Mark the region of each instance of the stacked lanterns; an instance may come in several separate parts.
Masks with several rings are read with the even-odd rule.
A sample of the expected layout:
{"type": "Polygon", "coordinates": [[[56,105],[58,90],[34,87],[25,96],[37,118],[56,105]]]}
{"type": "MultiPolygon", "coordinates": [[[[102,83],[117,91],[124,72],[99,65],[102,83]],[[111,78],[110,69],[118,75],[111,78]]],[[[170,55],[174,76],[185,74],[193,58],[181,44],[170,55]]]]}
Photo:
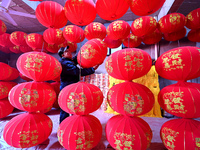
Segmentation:
{"type": "Polygon", "coordinates": [[[101,105],[103,101],[103,94],[100,89],[96,86],[95,85],[83,82],[79,82],[77,83],[71,84],[62,89],[60,93],[59,94],[58,101],[60,108],[69,113],[74,115],[69,117],[62,121],[57,132],[59,141],[62,146],[67,149],[75,149],[79,150],[86,149],[88,150],[91,149],[97,145],[101,139],[102,133],[102,127],[100,121],[95,117],[89,114],[97,110],[101,105]]]}
{"type": "Polygon", "coordinates": [[[62,69],[60,63],[53,57],[45,53],[41,52],[28,52],[23,54],[18,58],[17,63],[17,67],[20,72],[27,77],[33,80],[32,82],[27,82],[21,83],[15,86],[10,90],[9,95],[9,100],[12,105],[16,108],[28,112],[28,113],[21,114],[14,118],[10,120],[6,126],[5,125],[3,136],[5,141],[10,145],[17,148],[26,148],[34,146],[39,144],[46,140],[51,133],[52,129],[52,122],[50,118],[44,114],[38,112],[43,112],[49,108],[51,108],[56,99],[56,94],[52,86],[48,83],[43,81],[52,80],[59,77],[62,69]]]}
{"type": "Polygon", "coordinates": [[[196,118],[200,117],[200,113],[199,109],[200,105],[199,96],[200,92],[200,84],[187,82],[189,80],[200,76],[200,65],[199,67],[200,56],[199,47],[192,47],[188,46],[186,47],[180,47],[172,49],[167,52],[163,53],[157,60],[155,66],[157,71],[159,75],[166,79],[178,81],[176,84],[169,85],[163,88],[160,92],[158,96],[158,101],[160,105],[163,109],[169,113],[182,118],[180,119],[175,119],[167,122],[163,124],[160,131],[160,135],[162,140],[164,144],[167,149],[172,149],[176,150],[183,149],[199,149],[199,143],[200,133],[198,132],[199,128],[200,122],[192,119],[192,118],[196,118]]]}
{"type": "Polygon", "coordinates": [[[146,113],[151,110],[154,104],[154,96],[152,92],[145,86],[137,83],[132,82],[132,80],[140,77],[146,74],[150,70],[152,63],[150,55],[144,51],[139,49],[133,48],[127,48],[116,52],[110,55],[106,61],[106,69],[109,75],[117,79],[126,80],[126,82],[115,85],[109,89],[107,96],[108,102],[112,109],[121,114],[111,118],[107,123],[106,128],[106,136],[108,141],[114,149],[147,149],[151,142],[152,137],[152,133],[149,125],[142,119],[137,117],[138,116],[146,113]]]}

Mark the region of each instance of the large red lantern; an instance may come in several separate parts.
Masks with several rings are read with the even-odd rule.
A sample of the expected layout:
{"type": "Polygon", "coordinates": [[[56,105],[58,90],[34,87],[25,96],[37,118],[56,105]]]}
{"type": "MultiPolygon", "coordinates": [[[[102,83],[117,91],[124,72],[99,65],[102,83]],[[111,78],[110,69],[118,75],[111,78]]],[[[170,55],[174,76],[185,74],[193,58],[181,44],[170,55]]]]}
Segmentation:
{"type": "Polygon", "coordinates": [[[8,81],[17,79],[19,76],[19,71],[15,68],[11,67],[11,71],[12,69],[11,73],[6,80],[8,81]]]}
{"type": "Polygon", "coordinates": [[[35,146],[42,143],[43,142],[48,138],[52,131],[53,124],[51,120],[47,115],[40,113],[23,113],[13,118],[8,122],[4,128],[3,135],[4,140],[8,143],[7,144],[13,147],[18,148],[27,148],[35,146]]]}
{"type": "Polygon", "coordinates": [[[126,150],[124,149],[131,150],[133,149],[138,150],[145,150],[150,146],[152,137],[152,131],[150,127],[147,122],[146,122],[142,119],[138,117],[131,117],[120,115],[116,115],[109,119],[106,125],[106,126],[105,130],[107,139],[110,144],[114,149],[121,150],[121,149],[126,150]]]}
{"type": "Polygon", "coordinates": [[[122,39],[126,38],[130,33],[130,29],[131,29],[130,25],[125,21],[121,20],[116,20],[118,21],[115,21],[110,24],[109,25],[107,28],[106,33],[107,31],[107,36],[111,39],[115,40],[122,39]]]}
{"type": "Polygon", "coordinates": [[[198,8],[192,11],[186,16],[187,22],[186,23],[186,27],[190,29],[199,29],[200,27],[200,8],[198,8]]]}
{"type": "Polygon", "coordinates": [[[153,108],[154,102],[154,96],[152,92],[145,86],[141,84],[136,83],[127,81],[116,85],[110,88],[107,95],[108,102],[112,109],[121,114],[129,116],[137,116],[142,115],[147,113],[153,108]]]}
{"type": "Polygon", "coordinates": [[[95,5],[93,1],[94,0],[80,0],[82,1],[76,0],[67,0],[64,7],[66,17],[70,20],[69,21],[76,25],[84,26],[89,24],[89,23],[93,22],[93,21],[96,17],[96,10],[95,5]]]}
{"type": "Polygon", "coordinates": [[[116,40],[110,39],[107,35],[103,41],[106,43],[107,47],[112,48],[117,48],[122,44],[122,40],[120,39],[116,40]]]}
{"type": "Polygon", "coordinates": [[[166,15],[161,18],[158,22],[158,26],[159,30],[163,33],[169,33],[177,31],[181,29],[185,26],[186,22],[186,18],[183,14],[179,13],[172,13],[167,15],[166,15]]]}
{"type": "Polygon", "coordinates": [[[94,38],[98,38],[102,40],[106,37],[106,27],[102,24],[98,22],[93,22],[91,23],[85,27],[84,31],[85,37],[89,40],[94,38]]]}
{"type": "Polygon", "coordinates": [[[107,45],[102,40],[98,39],[92,39],[88,41],[83,45],[78,53],[77,58],[79,64],[84,68],[88,68],[92,67],[96,65],[102,64],[107,55],[107,45]]]}
{"type": "Polygon", "coordinates": [[[58,45],[64,42],[65,40],[65,38],[64,38],[62,30],[59,29],[49,28],[45,30],[43,34],[43,37],[45,41],[49,44],[58,44],[58,45]]]}
{"type": "Polygon", "coordinates": [[[200,61],[200,52],[198,47],[184,46],[186,47],[180,47],[172,49],[162,54],[157,60],[155,66],[157,73],[162,77],[170,80],[174,80],[178,81],[180,80],[184,81],[195,78],[199,77],[200,73],[200,69],[199,65],[200,61]]]}
{"type": "Polygon", "coordinates": [[[196,120],[188,119],[175,119],[165,122],[162,126],[160,132],[160,136],[162,140],[165,147],[170,150],[184,150],[182,149],[189,150],[195,150],[199,149],[200,139],[200,122],[196,120]]]}
{"type": "Polygon", "coordinates": [[[152,63],[151,56],[146,52],[140,49],[134,48],[128,48],[117,51],[113,53],[107,58],[105,66],[106,70],[110,76],[111,76],[117,79],[126,80],[132,81],[132,80],[147,74],[150,69],[152,65],[152,63]]]}
{"type": "Polygon", "coordinates": [[[32,34],[28,34],[26,38],[26,42],[31,48],[36,49],[42,49],[44,42],[43,35],[36,33],[30,33],[32,34]]]}
{"type": "Polygon", "coordinates": [[[0,35],[4,34],[6,32],[7,28],[5,24],[1,19],[0,22],[0,35]]]}
{"type": "Polygon", "coordinates": [[[77,83],[71,84],[62,89],[59,95],[58,100],[59,105],[61,108],[63,110],[71,114],[84,115],[86,115],[95,111],[99,108],[103,101],[103,94],[100,89],[96,86],[95,85],[83,82],[79,82],[77,83]]]}
{"type": "Polygon", "coordinates": [[[6,80],[12,73],[12,66],[11,68],[8,64],[1,62],[0,63],[0,73],[1,71],[0,76],[0,80],[6,80]]]}
{"type": "Polygon", "coordinates": [[[97,13],[102,19],[107,20],[116,20],[122,17],[127,11],[129,7],[130,1],[131,0],[111,0],[107,1],[103,0],[98,0],[96,3],[96,7],[97,13]]]}
{"type": "Polygon", "coordinates": [[[0,85],[0,99],[4,99],[4,98],[8,97],[8,95],[10,91],[17,83],[13,82],[2,82],[1,80],[0,85]]]}
{"type": "Polygon", "coordinates": [[[161,8],[165,1],[166,0],[150,0],[152,1],[146,0],[131,0],[131,3],[130,8],[133,13],[138,16],[146,16],[152,14],[161,8]]]}
{"type": "Polygon", "coordinates": [[[52,56],[47,54],[43,52],[28,52],[21,55],[20,56],[17,61],[17,67],[20,72],[30,78],[36,81],[46,81],[54,79],[61,75],[62,67],[58,60],[52,56]]]}
{"type": "Polygon", "coordinates": [[[23,52],[21,51],[19,46],[15,45],[16,46],[9,47],[10,51],[14,53],[19,54],[23,52]]]}
{"type": "Polygon", "coordinates": [[[89,150],[96,146],[99,143],[101,139],[102,133],[102,127],[100,121],[95,117],[91,115],[74,115],[69,117],[68,117],[64,120],[63,120],[58,129],[58,130],[57,134],[59,143],[66,149],[75,150],[89,150]]]}
{"type": "Polygon", "coordinates": [[[199,98],[200,94],[200,84],[195,83],[183,82],[179,81],[181,82],[179,82],[175,84],[169,85],[163,88],[160,92],[158,98],[159,103],[162,108],[169,113],[179,117],[188,118],[196,118],[200,117],[200,102],[199,98]]]}
{"type": "Polygon", "coordinates": [[[181,28],[183,29],[174,32],[168,33],[164,33],[163,36],[165,40],[170,41],[175,41],[179,40],[184,37],[185,37],[186,33],[186,28],[181,28]]]}
{"type": "Polygon", "coordinates": [[[33,112],[43,110],[51,106],[52,106],[56,99],[56,94],[54,90],[50,84],[45,82],[36,82],[32,81],[34,82],[27,82],[21,83],[15,86],[10,90],[9,95],[9,100],[10,102],[14,107],[24,111],[33,112]]]}
{"type": "Polygon", "coordinates": [[[8,100],[9,99],[1,99],[0,102],[0,119],[5,117],[12,113],[12,112],[14,109],[14,107],[12,106],[8,100]]]}
{"type": "Polygon", "coordinates": [[[10,34],[6,33],[5,33],[1,35],[0,36],[0,45],[4,47],[11,47],[15,45],[10,41],[10,34]]]}
{"type": "Polygon", "coordinates": [[[133,35],[135,34],[130,33],[128,37],[122,40],[122,41],[124,45],[125,46],[129,48],[137,47],[141,44],[142,40],[140,37],[133,35]]]}
{"type": "Polygon", "coordinates": [[[158,43],[162,38],[163,35],[162,34],[157,28],[153,33],[143,36],[142,39],[143,43],[148,44],[149,45],[158,43]]]}
{"type": "Polygon", "coordinates": [[[64,27],[67,23],[68,19],[67,21],[63,7],[63,6],[56,2],[52,1],[45,1],[41,3],[37,6],[35,13],[38,20],[42,25],[48,28],[60,28],[64,27]]]}
{"type": "Polygon", "coordinates": [[[14,31],[16,32],[12,32],[10,35],[10,40],[13,44],[18,46],[22,45],[26,45],[26,38],[27,34],[21,31],[14,31]]]}
{"type": "Polygon", "coordinates": [[[85,38],[84,31],[83,29],[75,25],[70,25],[66,26],[63,30],[63,35],[66,40],[71,42],[78,43],[82,42],[85,38]]]}
{"type": "Polygon", "coordinates": [[[192,41],[193,42],[200,42],[200,29],[195,30],[191,29],[193,30],[190,30],[187,36],[188,40],[192,41]]]}
{"type": "Polygon", "coordinates": [[[136,19],[132,22],[131,29],[132,33],[137,36],[142,36],[147,35],[154,32],[156,30],[157,26],[157,22],[153,17],[149,16],[143,16],[145,17],[141,17],[136,19]]]}

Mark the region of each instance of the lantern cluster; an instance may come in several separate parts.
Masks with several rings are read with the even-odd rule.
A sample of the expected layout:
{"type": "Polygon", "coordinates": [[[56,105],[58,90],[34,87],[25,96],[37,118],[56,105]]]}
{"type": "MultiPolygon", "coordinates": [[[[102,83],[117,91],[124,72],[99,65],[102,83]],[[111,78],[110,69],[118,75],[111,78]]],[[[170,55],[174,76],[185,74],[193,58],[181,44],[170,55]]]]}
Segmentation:
{"type": "Polygon", "coordinates": [[[178,81],[176,84],[169,85],[165,87],[159,92],[158,97],[158,101],[161,107],[167,112],[176,116],[181,117],[180,119],[175,119],[167,122],[163,124],[160,131],[160,135],[162,140],[164,144],[167,149],[172,149],[176,150],[183,149],[199,149],[199,143],[200,133],[195,131],[200,129],[199,128],[200,122],[192,119],[192,118],[196,118],[200,117],[200,102],[199,98],[200,94],[200,84],[187,82],[189,80],[200,76],[199,69],[200,71],[200,53],[198,47],[193,47],[187,46],[185,47],[180,47],[172,49],[162,54],[157,60],[155,66],[157,71],[159,75],[166,79],[178,81]],[[194,132],[196,133],[194,137],[194,132]]]}
{"type": "Polygon", "coordinates": [[[146,74],[150,70],[152,63],[150,55],[144,51],[139,49],[133,48],[126,48],[118,51],[110,55],[106,61],[106,69],[109,75],[117,79],[126,80],[125,82],[117,84],[110,88],[107,94],[107,99],[109,104],[111,108],[121,114],[110,118],[106,125],[106,136],[108,141],[113,148],[118,149],[147,149],[151,142],[152,136],[152,132],[150,127],[142,118],[136,117],[144,114],[148,112],[153,108],[154,102],[154,96],[152,92],[144,85],[132,82],[132,80],[140,77],[146,74]]]}
{"type": "Polygon", "coordinates": [[[102,127],[100,122],[97,118],[89,114],[97,110],[101,105],[103,101],[103,94],[100,89],[96,86],[95,85],[84,82],[77,82],[79,83],[74,83],[67,86],[63,88],[60,92],[58,97],[58,101],[60,108],[68,113],[73,114],[73,116],[68,117],[64,120],[61,123],[57,132],[58,140],[63,147],[67,149],[75,149],[79,150],[84,149],[91,149],[97,145],[101,139],[102,133],[102,127]]]}

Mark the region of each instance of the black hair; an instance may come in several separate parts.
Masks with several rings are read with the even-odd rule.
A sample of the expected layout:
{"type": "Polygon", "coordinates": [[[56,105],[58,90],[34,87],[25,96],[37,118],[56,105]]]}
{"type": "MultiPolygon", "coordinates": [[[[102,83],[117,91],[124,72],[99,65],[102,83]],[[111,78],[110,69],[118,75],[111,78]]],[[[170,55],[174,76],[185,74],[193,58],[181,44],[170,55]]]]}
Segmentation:
{"type": "Polygon", "coordinates": [[[62,58],[62,56],[65,50],[70,48],[69,47],[69,46],[65,47],[61,47],[58,51],[58,55],[62,58]]]}

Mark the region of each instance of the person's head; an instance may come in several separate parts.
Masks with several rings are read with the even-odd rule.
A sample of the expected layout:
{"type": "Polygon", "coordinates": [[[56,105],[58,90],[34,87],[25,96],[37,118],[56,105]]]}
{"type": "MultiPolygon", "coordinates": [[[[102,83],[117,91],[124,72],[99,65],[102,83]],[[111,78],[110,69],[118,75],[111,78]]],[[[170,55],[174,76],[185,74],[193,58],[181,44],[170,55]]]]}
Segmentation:
{"type": "Polygon", "coordinates": [[[61,57],[72,59],[72,54],[70,50],[69,52],[69,46],[65,47],[66,48],[62,47],[61,47],[58,52],[58,55],[61,57]]]}

